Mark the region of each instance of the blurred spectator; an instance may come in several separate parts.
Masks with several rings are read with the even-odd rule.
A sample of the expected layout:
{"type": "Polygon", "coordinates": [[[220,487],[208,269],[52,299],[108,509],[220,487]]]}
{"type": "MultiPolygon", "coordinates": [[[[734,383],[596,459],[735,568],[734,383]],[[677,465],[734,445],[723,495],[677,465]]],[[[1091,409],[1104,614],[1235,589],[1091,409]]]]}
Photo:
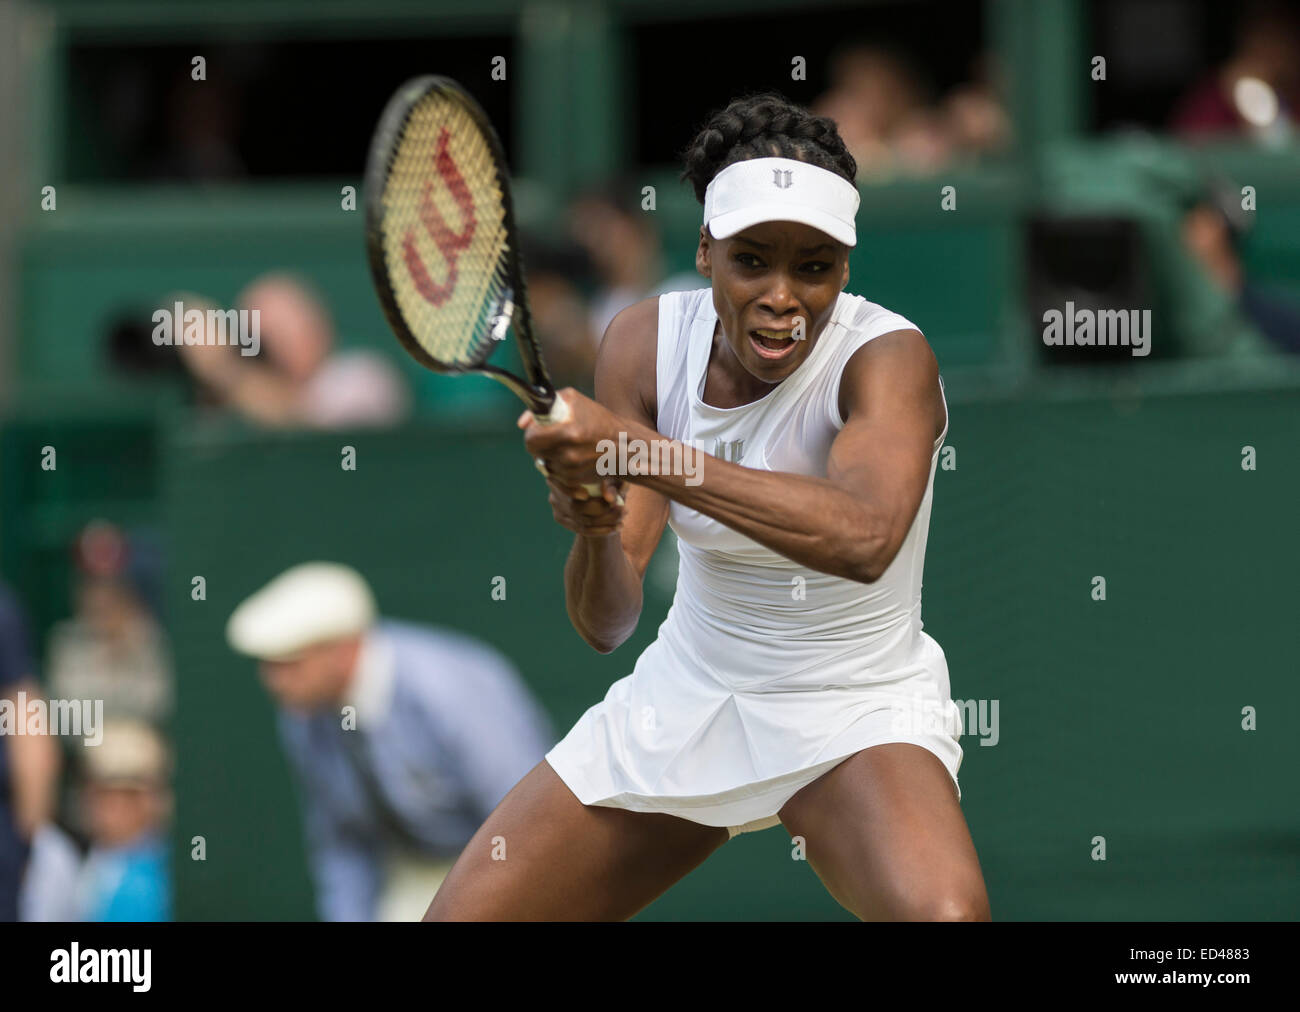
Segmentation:
{"type": "Polygon", "coordinates": [[[950,90],[941,101],[941,113],[951,149],[955,156],[977,156],[1000,152],[1009,147],[1012,137],[1010,118],[999,96],[1002,91],[993,54],[985,52],[976,58],[971,80],[950,90]]]}
{"type": "Polygon", "coordinates": [[[589,332],[597,347],[609,324],[618,312],[644,298],[667,291],[691,290],[707,286],[707,281],[691,270],[666,278],[661,238],[652,213],[641,209],[641,187],[632,180],[620,179],[583,191],[571,202],[567,212],[571,237],[586,251],[598,279],[598,286],[591,299],[589,332]]]}
{"type": "Polygon", "coordinates": [[[1241,243],[1250,223],[1249,213],[1242,210],[1240,204],[1240,190],[1225,183],[1207,187],[1186,209],[1181,224],[1181,235],[1184,247],[1215,285],[1234,299],[1238,310],[1274,346],[1292,353],[1300,353],[1300,302],[1280,293],[1270,291],[1247,277],[1241,255],[1241,243]]]}
{"type": "Polygon", "coordinates": [[[1281,140],[1293,132],[1295,120],[1300,113],[1300,22],[1293,11],[1283,4],[1268,2],[1248,4],[1242,9],[1238,22],[1234,49],[1226,61],[1178,101],[1171,119],[1171,130],[1184,137],[1223,134],[1249,134],[1260,140],[1281,140]]]}
{"type": "MultiPolygon", "coordinates": [[[[855,45],[835,53],[831,59],[830,87],[809,107],[813,114],[833,118],[845,144],[857,163],[860,179],[893,171],[895,159],[894,143],[905,128],[911,129],[928,103],[910,64],[897,54],[871,45],[855,45]]],[[[919,137],[923,130],[917,129],[913,144],[920,148],[919,137]]]]}
{"type": "Polygon", "coordinates": [[[547,367],[557,387],[574,386],[590,394],[600,336],[593,333],[591,313],[584,292],[594,284],[592,265],[584,249],[569,239],[551,240],[532,233],[522,236],[522,253],[534,333],[544,350],[547,367]]]}
{"type": "Polygon", "coordinates": [[[242,603],[230,616],[226,637],[234,650],[259,660],[262,682],[278,704],[281,739],[298,779],[319,912],[323,920],[419,920],[460,850],[506,793],[539,761],[555,739],[548,720],[507,659],[490,647],[460,633],[378,618],[371,589],[357,572],[341,565],[314,562],[289,569],[242,603]]]}
{"type": "MultiPolygon", "coordinates": [[[[74,616],[55,624],[49,635],[47,675],[51,695],[61,699],[102,700],[104,717],[136,719],[163,728],[170,718],[173,701],[173,671],[168,640],[154,612],[161,562],[143,533],[129,540],[123,531],[108,523],[95,520],[77,537],[73,551],[77,573],[74,616]]],[[[78,743],[74,736],[66,743],[69,747],[78,743]]]]}
{"type": "Polygon", "coordinates": [[[32,839],[53,817],[59,769],[59,753],[48,734],[27,733],[27,701],[44,696],[34,677],[24,617],[12,593],[0,583],[0,706],[3,710],[0,738],[0,921],[15,921],[18,916],[18,895],[32,839]]]}
{"type": "Polygon", "coordinates": [[[832,55],[829,88],[810,105],[812,113],[833,119],[845,144],[857,163],[859,180],[885,179],[897,173],[932,173],[958,158],[996,151],[1006,146],[1010,138],[1010,121],[995,93],[988,55],[977,59],[972,81],[955,88],[937,103],[909,60],[900,54],[874,45],[853,44],[832,55]]]}
{"type": "Polygon", "coordinates": [[[81,822],[86,825],[90,848],[83,858],[72,838],[55,826],[47,827],[37,839],[23,892],[23,919],[34,921],[165,921],[171,920],[171,888],[165,832],[171,811],[170,760],[162,738],[146,724],[122,720],[105,722],[101,744],[84,751],[81,822]]]}
{"type": "MultiPolygon", "coordinates": [[[[325,305],[305,282],[286,274],[274,273],[257,278],[237,299],[238,309],[259,314],[260,354],[246,357],[239,348],[215,345],[180,345],[183,359],[196,376],[226,405],[254,422],[267,426],[334,428],[361,425],[390,425],[399,421],[409,412],[409,392],[401,375],[388,357],[373,350],[334,351],[335,335],[333,322],[325,305]]],[[[202,300],[184,296],[178,299],[188,308],[216,308],[202,300]]]]}

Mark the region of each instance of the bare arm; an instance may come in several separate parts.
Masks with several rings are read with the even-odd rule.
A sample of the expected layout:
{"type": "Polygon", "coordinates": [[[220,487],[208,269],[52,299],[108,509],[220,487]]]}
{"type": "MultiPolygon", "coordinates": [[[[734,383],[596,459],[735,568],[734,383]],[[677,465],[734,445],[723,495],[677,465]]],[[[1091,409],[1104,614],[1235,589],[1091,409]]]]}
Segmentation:
{"type": "MultiPolygon", "coordinates": [[[[29,841],[38,829],[53,817],[55,805],[55,793],[60,766],[60,755],[54,739],[48,734],[21,734],[8,737],[11,773],[16,820],[20,831],[29,841]]],[[[33,679],[27,679],[12,686],[5,696],[17,707],[17,694],[21,691],[25,693],[27,701],[45,696],[41,688],[33,679]]]]}
{"type": "Polygon", "coordinates": [[[225,403],[251,420],[272,427],[295,426],[303,422],[297,390],[266,366],[243,362],[239,353],[222,346],[181,345],[181,358],[191,372],[225,403]]]}
{"type": "Polygon", "coordinates": [[[823,572],[866,583],[876,581],[893,561],[912,523],[927,485],[935,431],[934,401],[938,397],[937,364],[923,337],[917,331],[898,331],[875,339],[856,353],[844,371],[844,399],[848,412],[846,424],[832,444],[825,478],[756,470],[711,457],[704,459],[701,484],[688,486],[681,475],[639,476],[630,478],[717,520],[794,561],[823,572]]]}
{"type": "MultiPolygon", "coordinates": [[[[253,421],[269,426],[293,426],[301,422],[298,392],[292,384],[265,364],[247,360],[240,350],[226,344],[188,344],[178,340],[176,346],[182,362],[197,380],[226,404],[253,421]]],[[[219,309],[212,301],[191,293],[180,293],[175,299],[203,313],[219,309]]],[[[204,337],[215,341],[216,335],[205,332],[204,337]]]]}
{"type": "MultiPolygon", "coordinates": [[[[661,493],[643,486],[624,487],[626,505],[620,508],[613,501],[619,489],[609,482],[605,500],[589,500],[579,481],[570,483],[552,477],[550,501],[557,521],[576,533],[564,572],[567,611],[575,628],[587,643],[601,653],[608,653],[624,642],[636,627],[643,603],[642,578],[667,521],[668,501],[661,493]]],[[[596,401],[615,415],[649,426],[654,425],[658,300],[652,297],[626,309],[616,316],[608,328],[597,359],[595,381],[596,401]]],[[[531,433],[537,429],[525,413],[531,433]]],[[[569,399],[580,395],[568,390],[569,399]]]]}
{"type": "MultiPolygon", "coordinates": [[[[825,478],[751,469],[703,454],[696,484],[687,484],[684,474],[629,475],[634,488],[647,489],[711,517],[796,562],[819,571],[865,583],[875,582],[893,561],[915,517],[927,483],[940,410],[937,363],[922,334],[908,329],[880,336],[858,350],[845,368],[841,390],[847,421],[831,447],[825,478]]],[[[593,473],[595,456],[588,434],[609,424],[594,410],[554,437],[564,446],[550,445],[547,457],[566,480],[577,482],[593,473]]],[[[612,421],[612,439],[622,427],[631,439],[662,440],[646,422],[624,416],[612,421]]]]}

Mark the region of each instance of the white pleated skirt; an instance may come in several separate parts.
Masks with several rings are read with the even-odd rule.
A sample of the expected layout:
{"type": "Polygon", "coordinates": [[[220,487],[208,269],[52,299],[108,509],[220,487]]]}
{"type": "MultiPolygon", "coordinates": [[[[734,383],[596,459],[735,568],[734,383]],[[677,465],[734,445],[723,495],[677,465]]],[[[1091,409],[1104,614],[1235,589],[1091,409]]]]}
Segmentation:
{"type": "Polygon", "coordinates": [[[796,684],[765,683],[758,689],[731,684],[692,659],[690,650],[662,634],[640,657],[632,673],[612,684],[603,700],[588,709],[560,742],[545,755],[549,764],[583,804],[672,815],[705,825],[729,828],[730,837],[778,825],[778,812],[796,792],[857,752],[883,743],[906,742],[928,749],[945,765],[961,798],[957,775],[962,760],[960,711],[950,698],[947,664],[941,647],[922,631],[906,661],[889,672],[872,671],[869,681],[840,679],[835,672],[853,669],[851,656],[828,661],[823,678],[802,677],[796,684]]]}

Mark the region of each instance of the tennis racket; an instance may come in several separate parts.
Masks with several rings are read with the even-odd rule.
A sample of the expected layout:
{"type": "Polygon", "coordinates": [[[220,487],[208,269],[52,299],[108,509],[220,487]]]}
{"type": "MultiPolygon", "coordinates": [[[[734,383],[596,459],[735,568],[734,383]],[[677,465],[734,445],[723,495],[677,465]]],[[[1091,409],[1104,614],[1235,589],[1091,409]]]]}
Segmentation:
{"type": "MultiPolygon", "coordinates": [[[[456,82],[443,76],[422,76],[404,83],[388,101],[371,140],[365,176],[365,217],[367,257],[378,297],[389,324],[406,351],[422,365],[441,374],[479,373],[502,383],[523,400],[541,424],[563,422],[571,415],[567,404],[557,396],[533,330],[513,208],[509,175],[500,140],[480,105],[456,82]],[[487,360],[513,328],[527,378],[489,364],[487,360]]],[[[593,499],[602,497],[598,484],[584,485],[593,499]]]]}

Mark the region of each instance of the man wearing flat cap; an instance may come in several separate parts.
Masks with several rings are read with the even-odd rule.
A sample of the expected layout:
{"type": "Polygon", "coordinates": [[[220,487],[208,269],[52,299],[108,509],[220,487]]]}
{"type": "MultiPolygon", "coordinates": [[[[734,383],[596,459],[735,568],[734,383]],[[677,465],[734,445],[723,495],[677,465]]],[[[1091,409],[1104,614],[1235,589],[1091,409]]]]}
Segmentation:
{"type": "Polygon", "coordinates": [[[419,920],[456,856],[497,803],[543,756],[555,741],[550,722],[509,661],[494,649],[462,633],[380,618],[367,582],[351,568],[329,563],[311,563],[292,567],[239,605],[228,621],[227,638],[233,649],[258,660],[262,681],[278,704],[281,739],[298,778],[320,917],[325,920],[419,920]]]}

